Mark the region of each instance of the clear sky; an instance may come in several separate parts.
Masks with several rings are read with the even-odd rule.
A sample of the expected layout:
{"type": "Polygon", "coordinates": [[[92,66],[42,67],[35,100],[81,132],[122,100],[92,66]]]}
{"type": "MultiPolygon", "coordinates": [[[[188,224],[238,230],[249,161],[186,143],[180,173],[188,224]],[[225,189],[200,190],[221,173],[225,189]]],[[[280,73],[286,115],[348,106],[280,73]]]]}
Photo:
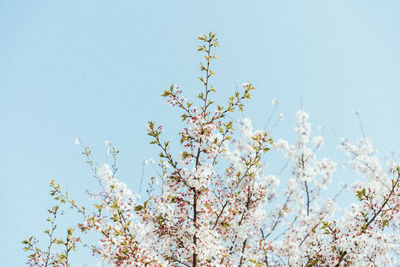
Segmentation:
{"type": "MultiPolygon", "coordinates": [[[[400,1],[339,1],[269,1],[215,1],[85,0],[56,1],[0,0],[0,161],[2,165],[0,195],[1,218],[0,222],[1,266],[23,266],[25,261],[20,241],[31,235],[40,235],[45,226],[46,209],[54,205],[48,195],[48,181],[54,178],[79,199],[84,199],[84,188],[94,188],[90,171],[73,140],[78,137],[95,151],[96,158],[101,162],[105,156],[104,140],[110,140],[120,148],[120,179],[126,182],[134,191],[138,193],[143,159],[156,156],[156,150],[151,147],[145,134],[145,122],[151,120],[163,124],[172,141],[178,140],[172,135],[180,126],[177,112],[170,108],[159,95],[172,83],[178,84],[190,98],[202,87],[197,79],[200,57],[196,51],[197,35],[213,30],[218,36],[222,47],[216,52],[221,59],[215,65],[217,98],[221,102],[243,82],[251,82],[258,88],[244,115],[252,118],[256,127],[262,128],[272,109],[271,101],[275,98],[279,99],[278,112],[284,113],[286,118],[273,133],[274,138],[293,138],[292,131],[296,111],[302,105],[309,112],[314,126],[324,125],[330,152],[337,148],[337,136],[348,136],[354,140],[362,134],[353,111],[360,110],[365,131],[374,141],[382,155],[390,149],[400,152],[398,139],[400,102],[400,1]]],[[[94,265],[93,261],[81,256],[72,266],[94,265]]]]}

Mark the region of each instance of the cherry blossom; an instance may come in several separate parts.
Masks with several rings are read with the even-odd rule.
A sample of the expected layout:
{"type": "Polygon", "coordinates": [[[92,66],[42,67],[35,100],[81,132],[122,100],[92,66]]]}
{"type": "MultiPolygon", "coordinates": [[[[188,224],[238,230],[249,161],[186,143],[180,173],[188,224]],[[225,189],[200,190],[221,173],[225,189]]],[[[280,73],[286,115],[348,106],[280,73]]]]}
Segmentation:
{"type": "MultiPolygon", "coordinates": [[[[28,264],[32,266],[70,266],[69,255],[80,243],[84,243],[88,234],[95,233],[98,239],[92,250],[102,263],[112,266],[315,266],[395,266],[400,247],[400,170],[398,163],[390,158],[384,167],[380,162],[370,139],[362,137],[356,145],[345,139],[340,140],[340,148],[348,158],[348,165],[360,179],[348,185],[355,197],[343,214],[337,212],[337,197],[328,194],[338,164],[326,157],[320,157],[319,152],[324,143],[323,136],[313,136],[308,113],[300,109],[296,114],[297,122],[294,129],[297,136],[293,143],[279,138],[274,141],[265,130],[255,130],[250,119],[245,117],[237,121],[230,120],[226,114],[242,110],[254,87],[249,83],[244,83],[225,105],[216,105],[211,98],[216,91],[210,81],[215,74],[210,65],[217,57],[213,50],[220,45],[214,34],[198,36],[201,43],[197,50],[204,53],[205,63],[200,65],[203,75],[199,78],[203,86],[196,102],[190,102],[178,85],[173,84],[161,94],[168,104],[182,112],[181,117],[184,124],[179,134],[180,144],[172,144],[165,139],[162,126],[149,122],[145,128],[151,143],[160,149],[159,160],[147,159],[143,164],[158,167],[157,175],[150,179],[146,195],[136,195],[119,179],[116,161],[119,152],[110,141],[105,143],[111,163],[97,163],[92,157],[91,150],[77,139],[100,187],[98,191],[88,193],[95,203],[92,207],[81,206],[53,180],[50,184],[51,196],[60,204],[49,210],[50,228],[45,232],[50,239],[47,249],[39,248],[37,240],[32,237],[24,241],[24,249],[29,252],[28,264]],[[81,216],[82,220],[72,228],[68,228],[66,238],[53,238],[60,212],[59,206],[68,205],[81,216]],[[284,167],[290,172],[270,173],[268,166],[271,149],[283,155],[287,162],[284,167]]],[[[278,101],[274,99],[272,105],[278,105],[278,101]]]]}

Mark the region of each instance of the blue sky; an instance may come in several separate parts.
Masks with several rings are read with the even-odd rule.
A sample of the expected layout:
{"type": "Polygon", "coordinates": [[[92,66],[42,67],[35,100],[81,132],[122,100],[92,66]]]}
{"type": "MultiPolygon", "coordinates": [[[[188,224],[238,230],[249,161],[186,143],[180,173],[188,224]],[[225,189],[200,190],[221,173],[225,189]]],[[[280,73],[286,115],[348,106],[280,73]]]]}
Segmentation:
{"type": "MultiPolygon", "coordinates": [[[[23,266],[25,261],[20,241],[31,235],[40,235],[45,226],[46,209],[53,205],[48,195],[48,181],[53,178],[79,199],[85,199],[84,188],[93,188],[94,184],[90,171],[73,140],[78,137],[93,149],[98,160],[102,161],[105,157],[104,140],[110,140],[120,148],[120,179],[126,182],[134,191],[138,191],[143,159],[156,156],[157,151],[148,144],[149,139],[145,134],[145,124],[149,119],[163,124],[171,140],[178,141],[173,134],[180,126],[177,112],[169,107],[159,95],[172,83],[178,83],[188,97],[195,95],[202,86],[197,79],[200,57],[196,52],[197,36],[211,30],[217,33],[222,47],[216,52],[221,59],[215,64],[217,100],[222,102],[243,82],[252,82],[257,88],[244,114],[252,119],[256,127],[262,128],[272,109],[271,101],[276,97],[280,101],[278,112],[284,113],[286,118],[272,133],[274,137],[292,138],[295,111],[302,105],[309,112],[314,126],[324,125],[328,150],[334,154],[337,146],[337,136],[347,136],[355,140],[362,134],[353,111],[360,110],[365,132],[371,136],[382,155],[391,148],[399,153],[400,53],[400,1],[390,1],[160,1],[140,0],[110,1],[26,1],[1,0],[0,6],[0,161],[3,166],[0,176],[1,230],[0,239],[2,246],[0,255],[5,266],[23,266]]],[[[93,261],[81,255],[72,266],[93,265],[93,261]]]]}

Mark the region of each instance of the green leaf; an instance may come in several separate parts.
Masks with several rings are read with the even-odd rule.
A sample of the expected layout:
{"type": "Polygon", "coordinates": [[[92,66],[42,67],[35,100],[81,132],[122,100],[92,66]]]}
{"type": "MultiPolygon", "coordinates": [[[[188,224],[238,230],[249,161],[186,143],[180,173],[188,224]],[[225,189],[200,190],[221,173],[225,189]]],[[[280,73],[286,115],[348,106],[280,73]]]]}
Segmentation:
{"type": "Polygon", "coordinates": [[[172,94],[166,90],[165,89],[161,95],[162,97],[166,97],[172,94]]]}
{"type": "Polygon", "coordinates": [[[134,209],[135,211],[139,211],[143,209],[144,209],[144,207],[140,205],[136,206],[134,209]]]}

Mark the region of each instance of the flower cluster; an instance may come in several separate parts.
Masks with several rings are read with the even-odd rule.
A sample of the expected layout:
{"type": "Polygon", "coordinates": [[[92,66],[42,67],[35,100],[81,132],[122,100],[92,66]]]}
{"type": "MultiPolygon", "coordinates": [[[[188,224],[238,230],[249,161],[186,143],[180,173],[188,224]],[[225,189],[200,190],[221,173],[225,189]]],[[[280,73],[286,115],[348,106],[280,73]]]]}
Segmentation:
{"type": "MultiPolygon", "coordinates": [[[[88,192],[96,202],[92,209],[78,205],[52,181],[50,194],[62,204],[68,204],[84,218],[77,226],[81,233],[81,237],[73,236],[73,229],[67,230],[67,240],[54,239],[53,235],[58,207],[48,211],[54,217],[49,219],[52,227],[46,231],[50,240],[49,250],[40,250],[32,237],[24,242],[26,251],[31,251],[27,262],[33,266],[69,266],[68,255],[89,232],[95,232],[100,238],[92,250],[104,262],[112,266],[337,266],[394,266],[400,249],[400,169],[394,160],[389,160],[387,170],[382,166],[369,139],[363,138],[356,146],[346,139],[341,140],[341,149],[349,159],[349,166],[362,178],[350,186],[357,202],[350,204],[343,214],[337,213],[336,196],[328,197],[327,191],[331,184],[337,165],[333,160],[316,157],[325,140],[320,136],[312,136],[309,115],[303,110],[297,111],[296,138],[294,145],[279,138],[275,143],[266,131],[253,129],[250,119],[244,118],[237,122],[238,131],[234,132],[234,122],[227,119],[227,114],[236,110],[243,110],[243,101],[250,98],[250,92],[255,88],[248,82],[230,98],[225,106],[215,106],[211,97],[215,90],[210,81],[214,73],[210,68],[212,60],[218,57],[211,51],[219,45],[214,33],[198,37],[202,44],[197,49],[205,54],[205,64],[201,64],[203,91],[197,96],[199,103],[189,102],[177,85],[173,85],[162,93],[168,103],[182,111],[183,128],[179,133],[181,152],[174,154],[169,141],[163,141],[162,128],[149,121],[146,133],[160,150],[159,174],[151,179],[147,197],[142,200],[131,192],[117,177],[116,159],[118,151],[110,142],[106,142],[107,152],[113,160],[113,164],[98,164],[92,159],[90,150],[78,140],[101,188],[97,193],[88,192]],[[287,161],[288,174],[266,174],[267,166],[265,156],[272,149],[283,155],[287,161]],[[53,244],[65,247],[60,253],[51,253],[50,249],[53,244]]],[[[274,100],[272,105],[277,106],[279,101],[274,100]]]]}

